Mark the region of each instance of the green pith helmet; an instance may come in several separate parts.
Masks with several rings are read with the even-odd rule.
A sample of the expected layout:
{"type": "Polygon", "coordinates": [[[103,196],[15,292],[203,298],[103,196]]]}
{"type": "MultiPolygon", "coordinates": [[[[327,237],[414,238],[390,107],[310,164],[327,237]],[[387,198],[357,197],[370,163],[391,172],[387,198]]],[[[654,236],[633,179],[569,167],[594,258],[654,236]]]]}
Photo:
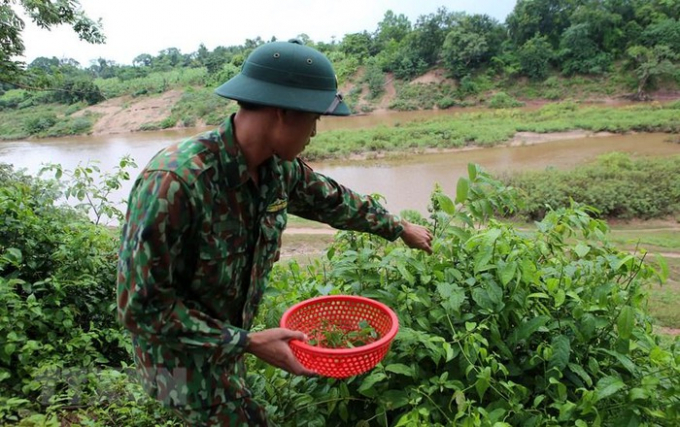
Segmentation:
{"type": "Polygon", "coordinates": [[[242,67],[241,72],[216,89],[217,94],[226,98],[255,104],[278,107],[321,114],[345,116],[350,114],[349,107],[342,101],[342,97],[337,91],[337,79],[330,62],[322,53],[295,40],[287,42],[271,42],[258,47],[249,55],[242,67]]]}

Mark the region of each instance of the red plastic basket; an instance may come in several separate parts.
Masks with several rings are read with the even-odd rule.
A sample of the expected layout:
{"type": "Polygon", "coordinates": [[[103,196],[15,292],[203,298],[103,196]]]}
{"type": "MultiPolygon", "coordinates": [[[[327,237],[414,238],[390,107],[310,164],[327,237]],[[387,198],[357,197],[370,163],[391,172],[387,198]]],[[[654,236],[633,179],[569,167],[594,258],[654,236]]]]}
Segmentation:
{"type": "Polygon", "coordinates": [[[281,327],[303,332],[309,335],[323,325],[328,323],[341,327],[346,330],[358,329],[361,321],[366,320],[377,333],[379,337],[376,341],[363,346],[339,349],[318,347],[296,340],[290,341],[290,346],[295,356],[303,366],[325,376],[337,378],[344,378],[360,374],[371,369],[381,361],[387,352],[398,330],[398,319],[395,313],[384,304],[365,297],[342,295],[335,295],[313,298],[294,305],[285,312],[280,322],[281,327]]]}

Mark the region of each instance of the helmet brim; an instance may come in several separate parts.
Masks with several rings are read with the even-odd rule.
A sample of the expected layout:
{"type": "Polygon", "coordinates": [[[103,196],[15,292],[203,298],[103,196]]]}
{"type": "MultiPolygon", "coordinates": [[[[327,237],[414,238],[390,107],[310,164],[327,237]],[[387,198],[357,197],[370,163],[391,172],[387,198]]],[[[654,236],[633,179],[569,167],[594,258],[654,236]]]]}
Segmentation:
{"type": "Polygon", "coordinates": [[[337,102],[337,94],[329,91],[283,86],[251,78],[240,73],[214,90],[216,94],[229,99],[255,104],[289,109],[326,115],[343,116],[350,116],[350,110],[344,101],[337,102]],[[331,111],[327,110],[335,103],[335,108],[331,111]]]}

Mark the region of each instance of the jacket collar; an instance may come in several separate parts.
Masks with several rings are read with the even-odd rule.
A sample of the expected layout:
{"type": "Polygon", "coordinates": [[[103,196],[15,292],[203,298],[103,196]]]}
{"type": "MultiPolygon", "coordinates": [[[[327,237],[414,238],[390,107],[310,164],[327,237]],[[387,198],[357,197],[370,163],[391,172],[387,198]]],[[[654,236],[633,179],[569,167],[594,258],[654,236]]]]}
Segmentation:
{"type": "MultiPolygon", "coordinates": [[[[222,123],[218,129],[218,133],[225,150],[220,150],[220,163],[222,166],[222,172],[226,179],[227,188],[234,189],[248,182],[250,178],[248,171],[248,167],[245,156],[241,148],[236,142],[234,134],[235,130],[234,120],[235,114],[232,114],[229,118],[222,123]]],[[[271,183],[282,179],[282,175],[281,160],[276,156],[274,156],[262,164],[260,169],[264,171],[261,175],[261,184],[266,183],[271,183]]]]}

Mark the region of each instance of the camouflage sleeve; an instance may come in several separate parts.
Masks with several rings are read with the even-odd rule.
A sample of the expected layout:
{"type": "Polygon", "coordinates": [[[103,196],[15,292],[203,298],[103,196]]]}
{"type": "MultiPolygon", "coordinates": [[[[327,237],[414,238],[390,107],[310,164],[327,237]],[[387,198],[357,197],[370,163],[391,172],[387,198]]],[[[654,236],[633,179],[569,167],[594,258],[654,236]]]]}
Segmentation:
{"type": "Polygon", "coordinates": [[[213,356],[218,360],[234,357],[242,353],[247,343],[247,331],[226,324],[196,309],[188,307],[179,295],[177,287],[187,287],[188,283],[178,283],[177,266],[184,262],[183,255],[192,233],[191,221],[197,206],[191,199],[185,185],[175,174],[166,172],[152,172],[147,174],[134,187],[130,197],[126,223],[123,229],[118,268],[118,316],[123,325],[133,333],[152,343],[183,351],[199,348],[214,352],[213,356]]]}
{"type": "Polygon", "coordinates": [[[338,229],[368,232],[392,241],[396,240],[401,234],[403,230],[399,216],[390,213],[372,197],[359,194],[341,185],[332,179],[316,172],[299,159],[291,163],[292,168],[289,195],[288,212],[309,219],[326,223],[338,229]]]}

